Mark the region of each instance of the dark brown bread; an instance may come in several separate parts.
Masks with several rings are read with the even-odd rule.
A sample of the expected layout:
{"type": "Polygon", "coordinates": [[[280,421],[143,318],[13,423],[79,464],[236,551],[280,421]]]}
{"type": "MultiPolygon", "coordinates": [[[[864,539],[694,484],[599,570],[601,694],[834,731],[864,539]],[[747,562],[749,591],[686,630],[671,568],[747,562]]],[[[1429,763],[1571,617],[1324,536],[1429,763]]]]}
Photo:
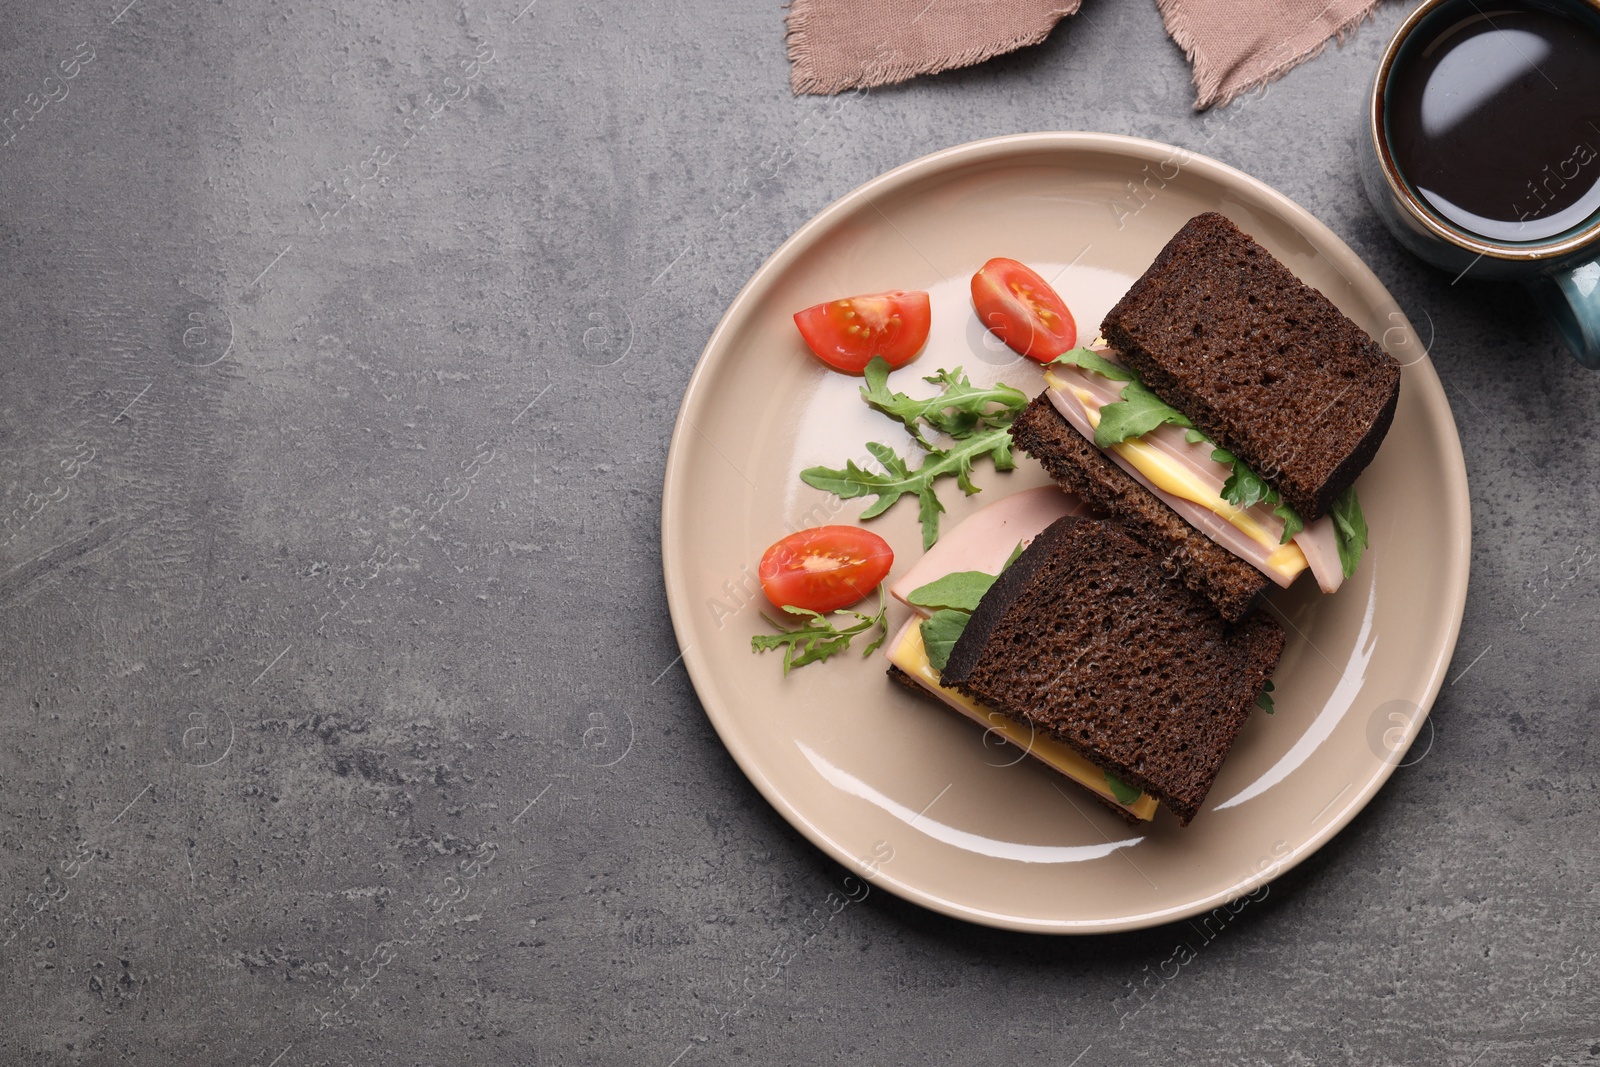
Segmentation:
{"type": "Polygon", "coordinates": [[[1400,365],[1320,292],[1306,284],[1224,216],[1213,212],[1194,217],[1178,232],[1101,324],[1101,333],[1158,396],[1186,414],[1197,427],[1264,477],[1307,522],[1323,515],[1369,463],[1390,426],[1399,394],[1400,365]]]}
{"type": "Polygon", "coordinates": [[[1225,618],[1235,622],[1248,614],[1270,581],[1259,571],[1203,534],[1077,432],[1041,393],[1011,425],[1014,444],[1039,461],[1056,482],[1098,510],[1119,519],[1130,533],[1165,560],[1185,585],[1208,598],[1225,618]]]}
{"type": "Polygon", "coordinates": [[[990,632],[1020,595],[1029,587],[1057,550],[1068,544],[1080,524],[1095,521],[1078,516],[1067,516],[1053,523],[1038,535],[1015,561],[998,575],[973,612],[961,637],[951,649],[941,674],[941,685],[963,687],[988,650],[990,632]]]}
{"type": "Polygon", "coordinates": [[[1037,538],[984,597],[951,654],[941,680],[998,711],[1047,732],[1127,782],[1151,792],[1186,825],[1196,815],[1254,702],[1275,669],[1284,645],[1284,632],[1271,617],[1261,612],[1232,627],[1201,596],[1166,578],[1157,556],[1110,522],[1069,517],[1058,521],[1037,538]]]}

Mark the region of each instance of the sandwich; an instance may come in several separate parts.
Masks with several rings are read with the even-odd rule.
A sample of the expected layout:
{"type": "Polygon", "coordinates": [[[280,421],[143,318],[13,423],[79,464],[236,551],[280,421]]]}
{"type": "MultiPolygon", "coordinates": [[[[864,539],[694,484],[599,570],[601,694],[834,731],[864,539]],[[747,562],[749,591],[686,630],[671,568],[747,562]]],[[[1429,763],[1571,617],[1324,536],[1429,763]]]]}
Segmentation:
{"type": "Polygon", "coordinates": [[[1271,583],[1286,587],[1308,570],[1330,594],[1355,572],[1368,535],[1353,484],[1378,450],[1395,413],[1400,365],[1325,298],[1219,213],[1190,219],[1101,323],[1101,343],[1065,353],[1046,367],[1047,388],[1010,425],[1013,444],[1039,461],[1065,494],[1035,489],[976,512],[890,588],[917,613],[886,646],[891,678],[955,708],[1065,774],[1130,821],[1148,820],[1164,805],[1185,825],[1195,817],[1252,707],[1271,709],[1271,677],[1285,645],[1284,631],[1270,615],[1254,610],[1271,583]]]}
{"type": "Polygon", "coordinates": [[[1208,212],[1189,220],[1101,323],[1102,347],[1070,351],[1046,368],[1047,389],[1012,424],[1013,443],[1039,461],[1058,484],[1117,519],[1189,588],[1206,596],[1229,621],[1244,619],[1271,582],[1286,587],[1309,569],[1324,592],[1334,592],[1354,571],[1366,542],[1366,528],[1353,483],[1375,454],[1392,421],[1399,393],[1400,365],[1331,303],[1222,215],[1208,212]]]}
{"type": "MultiPolygon", "coordinates": [[[[1033,501],[1011,512],[1028,516],[1022,524],[1002,522],[998,504],[963,523],[969,541],[995,546],[1008,534],[1022,534],[1027,546],[985,584],[980,572],[948,572],[913,590],[896,589],[918,612],[886,646],[891,678],[964,713],[1072,779],[1130,822],[1151,819],[1163,805],[1185,826],[1195,817],[1239,731],[1266,691],[1284,645],[1284,632],[1270,616],[1258,612],[1237,625],[1224,620],[1206,598],[1170,578],[1160,558],[1113,521],[1065,512],[1029,537],[1029,527],[1047,514],[1047,505],[1033,501]],[[986,586],[975,600],[969,597],[974,583],[986,586]],[[942,621],[955,616],[954,635],[942,621]]],[[[925,568],[918,580],[945,568],[925,568]]]]}

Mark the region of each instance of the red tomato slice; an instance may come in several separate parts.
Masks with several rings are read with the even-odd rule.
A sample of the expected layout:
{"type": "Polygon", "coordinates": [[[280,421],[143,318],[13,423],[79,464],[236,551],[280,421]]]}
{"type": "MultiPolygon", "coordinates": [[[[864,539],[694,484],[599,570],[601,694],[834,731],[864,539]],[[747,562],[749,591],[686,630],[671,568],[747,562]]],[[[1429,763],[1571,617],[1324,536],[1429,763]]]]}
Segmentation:
{"type": "Polygon", "coordinates": [[[1007,258],[995,258],[987,262],[972,278],[971,289],[973,304],[981,322],[1015,352],[1045,364],[1075,346],[1077,338],[1075,320],[1061,298],[1041,276],[1022,263],[1007,258]]]}
{"type": "Polygon", "coordinates": [[[767,598],[780,609],[789,606],[825,613],[853,605],[871,593],[886,576],[893,563],[893,551],[882,537],[854,526],[832,525],[795,532],[769,547],[760,561],[758,576],[767,598]]]}
{"type": "Polygon", "coordinates": [[[874,356],[882,356],[895,369],[912,360],[926,344],[932,317],[928,292],[897,290],[831,301],[813,306],[795,314],[794,319],[805,341],[815,355],[830,366],[848,373],[860,374],[874,356]]]}

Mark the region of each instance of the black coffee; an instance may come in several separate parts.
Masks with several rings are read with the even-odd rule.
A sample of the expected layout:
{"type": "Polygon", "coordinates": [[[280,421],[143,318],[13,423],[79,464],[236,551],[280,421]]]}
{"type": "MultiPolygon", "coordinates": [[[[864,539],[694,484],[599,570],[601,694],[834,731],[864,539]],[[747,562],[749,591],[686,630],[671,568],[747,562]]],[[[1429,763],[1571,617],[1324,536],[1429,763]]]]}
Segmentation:
{"type": "Polygon", "coordinates": [[[1387,135],[1397,168],[1418,196],[1449,223],[1497,242],[1542,241],[1579,225],[1600,211],[1600,27],[1573,15],[1526,0],[1467,0],[1443,6],[1417,29],[1392,66],[1386,89],[1387,135]]]}

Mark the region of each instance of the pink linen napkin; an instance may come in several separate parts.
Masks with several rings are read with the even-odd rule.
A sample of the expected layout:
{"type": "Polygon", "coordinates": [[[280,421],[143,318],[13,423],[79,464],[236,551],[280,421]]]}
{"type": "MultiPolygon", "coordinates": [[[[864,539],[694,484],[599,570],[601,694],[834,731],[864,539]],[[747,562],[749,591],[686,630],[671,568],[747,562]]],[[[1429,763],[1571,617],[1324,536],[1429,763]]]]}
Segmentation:
{"type": "Polygon", "coordinates": [[[844,0],[792,0],[787,18],[787,47],[792,64],[791,83],[794,93],[828,94],[904,81],[916,76],[974,64],[999,54],[1043,41],[1061,17],[1077,12],[1082,0],[886,0],[864,4],[844,0]]]}
{"type": "MultiPolygon", "coordinates": [[[[794,93],[828,94],[904,81],[915,76],[978,63],[993,56],[1042,41],[1060,19],[1077,12],[1082,0],[882,0],[866,5],[843,0],[792,0],[787,17],[787,41],[794,93]]],[[[1167,29],[1191,62],[1199,110],[1230,101],[1239,94],[1266,83],[1321,52],[1331,38],[1341,40],[1370,15],[1380,0],[1156,0],[1167,29]]]]}

